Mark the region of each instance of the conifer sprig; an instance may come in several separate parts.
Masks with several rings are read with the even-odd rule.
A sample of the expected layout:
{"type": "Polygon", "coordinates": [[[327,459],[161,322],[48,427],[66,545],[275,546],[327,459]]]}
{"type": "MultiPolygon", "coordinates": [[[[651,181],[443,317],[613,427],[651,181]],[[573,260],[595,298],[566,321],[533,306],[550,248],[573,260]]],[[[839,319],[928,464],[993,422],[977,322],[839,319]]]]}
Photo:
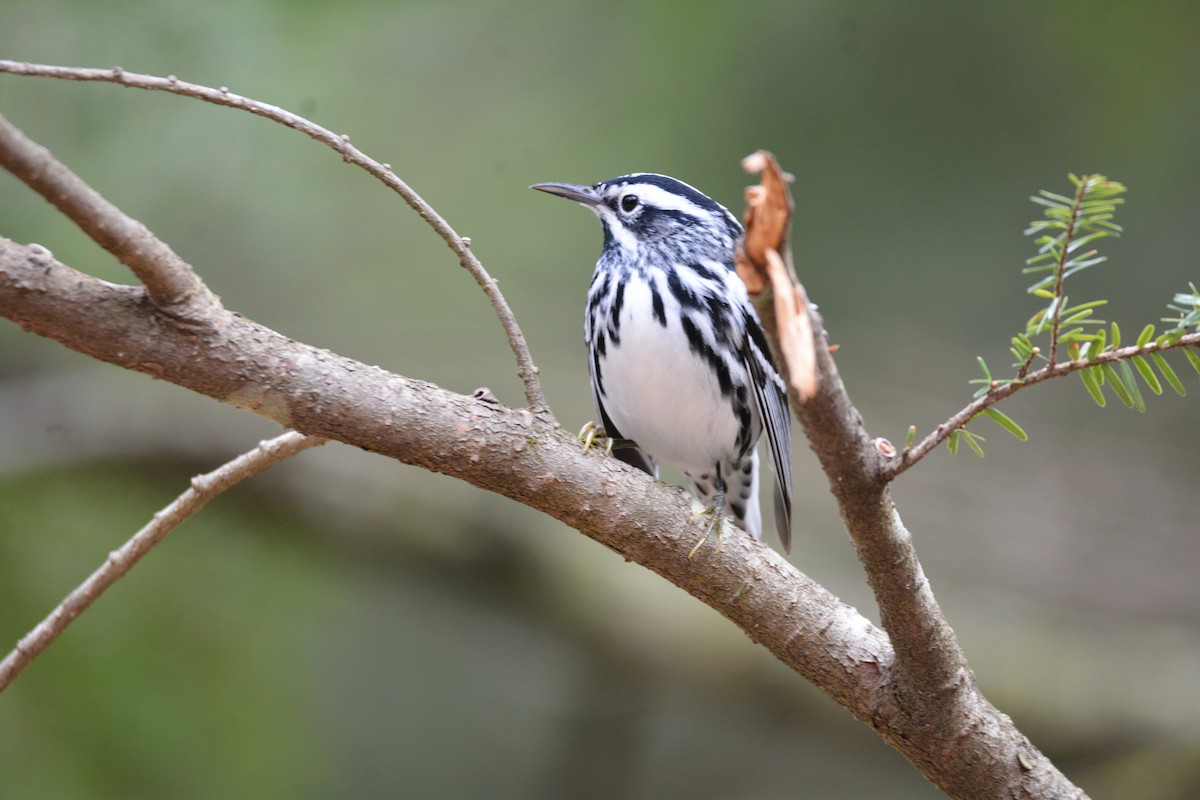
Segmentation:
{"type": "Polygon", "coordinates": [[[1122,233],[1113,218],[1127,188],[1101,175],[1068,175],[1075,191],[1071,196],[1042,191],[1030,199],[1043,207],[1043,217],[1030,223],[1025,233],[1034,237],[1038,252],[1025,263],[1024,274],[1041,275],[1026,291],[1048,302],[1026,322],[1025,329],[1011,339],[1014,377],[996,378],[982,357],[977,359],[983,376],[969,381],[978,387],[971,402],[917,443],[915,427],[909,427],[905,447],[884,465],[883,478],[890,481],[944,442],[953,454],[963,441],[981,458],[983,437],[966,428],[978,416],[986,416],[1022,442],[1029,438],[1021,426],[993,406],[1020,389],[1077,371],[1089,395],[1100,406],[1107,405],[1106,389],[1128,407],[1146,410],[1141,384],[1154,394],[1162,394],[1166,385],[1181,396],[1186,394],[1186,386],[1162,353],[1179,348],[1191,366],[1200,374],[1200,292],[1192,282],[1189,292],[1177,293],[1168,308],[1177,315],[1160,320],[1172,326],[1159,334],[1154,324],[1145,325],[1133,345],[1122,346],[1120,326],[1093,317],[1096,310],[1108,302],[1102,299],[1071,305],[1066,291],[1068,279],[1107,260],[1094,246],[1101,239],[1122,233]],[[1058,360],[1064,348],[1069,358],[1058,360]]]}

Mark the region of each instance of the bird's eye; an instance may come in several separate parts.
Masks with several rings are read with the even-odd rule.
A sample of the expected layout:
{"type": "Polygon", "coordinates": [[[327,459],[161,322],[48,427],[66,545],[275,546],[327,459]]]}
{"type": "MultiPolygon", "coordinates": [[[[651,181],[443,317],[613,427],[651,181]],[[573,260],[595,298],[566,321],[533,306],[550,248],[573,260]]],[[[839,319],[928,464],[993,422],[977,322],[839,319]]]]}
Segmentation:
{"type": "Polygon", "coordinates": [[[627,214],[631,213],[639,207],[640,201],[636,195],[630,194],[626,194],[621,198],[620,203],[621,210],[627,214]]]}

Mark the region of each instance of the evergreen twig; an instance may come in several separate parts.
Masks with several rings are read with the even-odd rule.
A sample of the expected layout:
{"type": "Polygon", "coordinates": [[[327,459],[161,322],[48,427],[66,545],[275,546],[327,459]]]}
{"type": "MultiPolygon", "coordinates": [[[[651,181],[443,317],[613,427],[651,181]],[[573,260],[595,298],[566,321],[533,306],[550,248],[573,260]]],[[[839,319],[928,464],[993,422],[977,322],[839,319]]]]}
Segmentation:
{"type": "Polygon", "coordinates": [[[1161,353],[1180,348],[1200,373],[1200,358],[1194,351],[1200,344],[1200,291],[1191,283],[1191,293],[1179,293],[1168,307],[1180,316],[1162,319],[1174,326],[1156,337],[1154,325],[1147,325],[1133,345],[1121,347],[1120,329],[1115,322],[1108,328],[1092,314],[1108,301],[1095,300],[1070,307],[1065,290],[1067,278],[1107,260],[1093,248],[1081,253],[1083,246],[1122,231],[1112,220],[1126,187],[1101,175],[1069,176],[1076,189],[1071,197],[1043,191],[1030,199],[1045,207],[1044,218],[1031,223],[1025,234],[1037,235],[1038,253],[1027,261],[1025,273],[1049,273],[1030,286],[1027,292],[1050,302],[1029,319],[1025,330],[1012,338],[1015,377],[995,379],[983,358],[977,359],[984,377],[969,382],[981,386],[970,403],[917,443],[910,428],[905,448],[883,466],[883,480],[892,480],[944,442],[955,455],[961,440],[982,457],[981,437],[965,428],[974,419],[984,414],[1021,441],[1029,438],[1017,423],[992,407],[1022,388],[1078,371],[1088,392],[1098,405],[1105,406],[1104,383],[1127,407],[1146,409],[1137,381],[1139,377],[1154,394],[1162,394],[1164,382],[1182,396],[1186,388],[1161,353]],[[1048,335],[1048,357],[1033,340],[1048,335]],[[1064,344],[1070,358],[1058,360],[1064,344]]]}

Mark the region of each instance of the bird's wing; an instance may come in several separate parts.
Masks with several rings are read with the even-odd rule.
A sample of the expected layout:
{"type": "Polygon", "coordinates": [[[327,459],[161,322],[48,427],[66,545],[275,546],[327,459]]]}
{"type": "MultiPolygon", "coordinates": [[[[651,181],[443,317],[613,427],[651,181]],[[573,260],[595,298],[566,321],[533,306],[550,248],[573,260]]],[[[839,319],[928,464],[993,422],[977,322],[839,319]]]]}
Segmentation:
{"type": "Polygon", "coordinates": [[[790,432],[790,419],[786,390],[772,360],[768,343],[757,319],[751,314],[747,314],[746,323],[747,334],[743,349],[743,359],[749,371],[760,418],[766,435],[775,478],[774,491],[774,502],[777,533],[785,553],[790,552],[791,540],[790,518],[792,490],[790,432]]]}

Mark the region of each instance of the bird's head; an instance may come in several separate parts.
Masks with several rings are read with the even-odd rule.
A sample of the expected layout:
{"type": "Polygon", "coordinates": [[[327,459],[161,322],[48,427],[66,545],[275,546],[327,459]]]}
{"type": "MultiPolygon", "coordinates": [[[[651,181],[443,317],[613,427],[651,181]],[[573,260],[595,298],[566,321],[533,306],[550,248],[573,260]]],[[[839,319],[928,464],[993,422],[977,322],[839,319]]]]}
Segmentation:
{"type": "Polygon", "coordinates": [[[599,217],[604,229],[604,254],[609,257],[622,257],[644,262],[665,261],[670,262],[703,260],[729,263],[732,259],[734,246],[742,231],[741,225],[727,209],[692,187],[671,177],[650,173],[636,173],[606,180],[590,186],[559,183],[540,183],[530,187],[558,196],[573,200],[590,209],[599,217]]]}

